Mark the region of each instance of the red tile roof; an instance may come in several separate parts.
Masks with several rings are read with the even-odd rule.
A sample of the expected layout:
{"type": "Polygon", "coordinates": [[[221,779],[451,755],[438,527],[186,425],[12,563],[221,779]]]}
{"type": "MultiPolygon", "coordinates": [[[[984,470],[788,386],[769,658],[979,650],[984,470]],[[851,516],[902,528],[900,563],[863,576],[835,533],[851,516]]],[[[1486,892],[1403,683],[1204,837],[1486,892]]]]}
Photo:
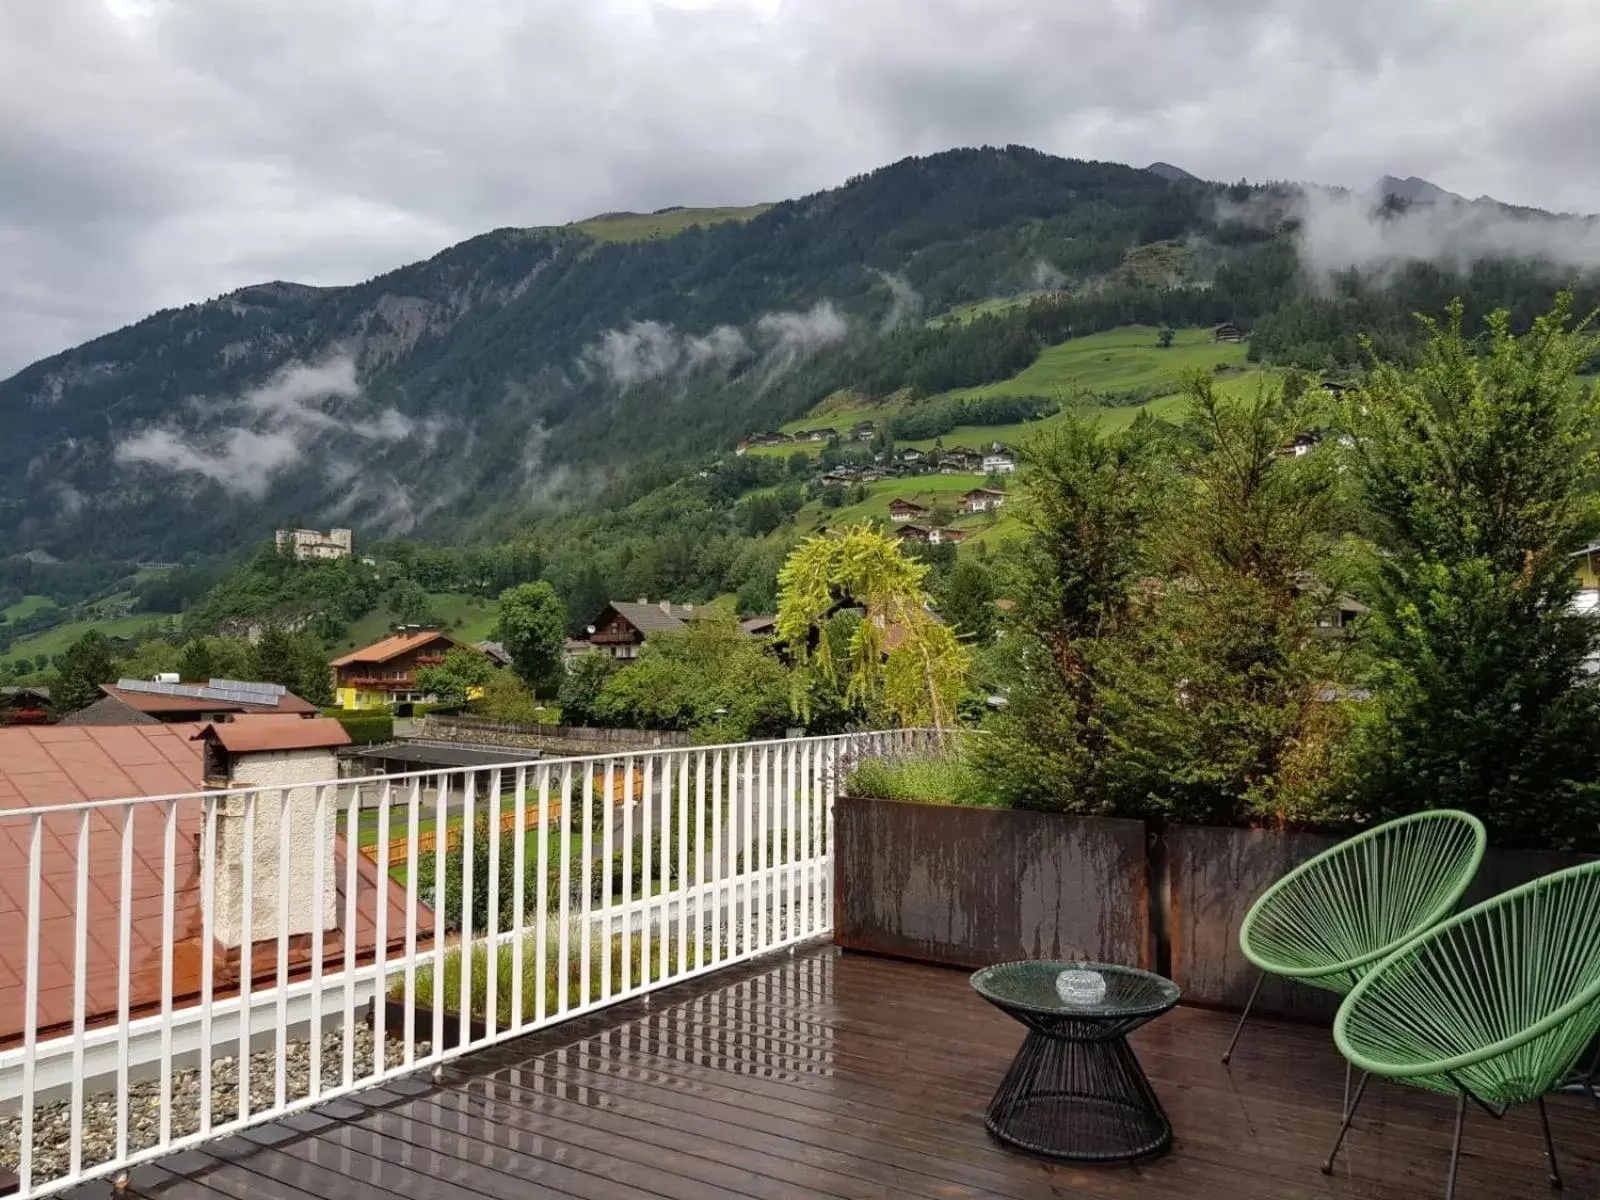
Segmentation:
{"type": "MultiPolygon", "coordinates": [[[[86,800],[159,796],[199,790],[202,745],[193,739],[203,727],[192,723],[120,726],[0,726],[0,811],[57,806],[86,800]]],[[[41,851],[38,1024],[41,1038],[63,1033],[72,1021],[77,867],[81,809],[41,817],[41,851]]],[[[90,811],[88,824],[86,1014],[90,1025],[115,1019],[118,987],[121,843],[126,808],[111,806],[90,811]]],[[[130,945],[130,1007],[136,1017],[160,1007],[165,805],[143,804],[133,807],[130,945]]],[[[0,816],[0,1048],[20,1040],[24,1022],[28,870],[32,820],[0,816]]],[[[203,917],[199,886],[199,839],[204,815],[200,798],[175,801],[174,1004],[193,1004],[199,996],[203,917]]],[[[370,958],[374,949],[376,868],[358,853],[356,956],[370,958]]],[[[390,953],[404,944],[405,888],[388,882],[390,953]]],[[[257,988],[269,986],[276,969],[276,943],[258,943],[252,955],[257,988]]],[[[214,976],[217,997],[233,994],[239,968],[225,963],[219,947],[214,976]]],[[[325,968],[341,969],[343,949],[342,930],[325,933],[325,968]]],[[[335,848],[339,922],[344,916],[345,847],[340,837],[335,848]]],[[[291,720],[242,716],[228,726],[288,726],[291,720]]],[[[309,953],[299,946],[291,962],[295,975],[306,973],[309,953]]],[[[431,913],[419,910],[421,928],[431,930],[431,913]]]]}
{"type": "Polygon", "coordinates": [[[380,641],[331,661],[330,666],[337,667],[360,663],[381,663],[440,639],[450,642],[453,647],[461,645],[453,637],[438,630],[428,630],[394,635],[380,641]]]}
{"type": "Polygon", "coordinates": [[[214,740],[230,753],[241,753],[326,748],[351,744],[351,738],[339,721],[330,718],[264,717],[207,724],[194,737],[196,741],[205,738],[214,740]]]}

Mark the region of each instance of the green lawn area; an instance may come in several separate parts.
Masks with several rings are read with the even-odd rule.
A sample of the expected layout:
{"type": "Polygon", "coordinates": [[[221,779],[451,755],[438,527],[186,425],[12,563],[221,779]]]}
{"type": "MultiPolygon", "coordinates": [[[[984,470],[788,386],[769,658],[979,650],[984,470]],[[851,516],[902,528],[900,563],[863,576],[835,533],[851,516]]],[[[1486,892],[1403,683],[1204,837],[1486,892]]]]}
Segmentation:
{"type": "Polygon", "coordinates": [[[55,655],[63,652],[87,632],[95,629],[109,638],[131,638],[148,631],[155,632],[176,627],[178,619],[157,614],[142,614],[110,619],[77,621],[59,625],[13,643],[10,649],[0,660],[9,662],[21,657],[35,659],[40,655],[55,655]]]}
{"type": "Polygon", "coordinates": [[[1130,326],[1071,340],[1045,349],[1033,363],[1011,379],[951,392],[954,397],[986,395],[1061,395],[1066,400],[1075,390],[1084,389],[1098,393],[1130,390],[1176,379],[1183,371],[1197,369],[1209,371],[1219,364],[1242,369],[1246,364],[1246,346],[1234,343],[1212,343],[1209,329],[1179,329],[1172,346],[1163,350],[1157,343],[1157,329],[1145,326],[1130,326]]]}
{"type": "Polygon", "coordinates": [[[569,224],[563,228],[580,232],[602,242],[635,242],[670,237],[696,225],[707,226],[731,221],[742,222],[750,220],[769,210],[771,203],[738,207],[678,208],[649,214],[629,213],[605,214],[569,224]]]}
{"type": "Polygon", "coordinates": [[[7,621],[19,620],[33,615],[47,608],[55,606],[55,601],[50,597],[39,595],[25,595],[20,601],[4,609],[4,614],[7,621]]]}
{"type": "Polygon", "coordinates": [[[965,324],[983,316],[996,315],[1017,307],[1023,306],[1048,293],[1041,291],[1031,291],[1003,297],[993,297],[956,306],[929,319],[928,324],[936,327],[951,324],[965,324]]]}
{"type": "MultiPolygon", "coordinates": [[[[457,593],[428,593],[433,612],[444,622],[445,630],[458,639],[469,644],[486,639],[498,621],[499,599],[489,599],[457,593]]],[[[388,608],[387,603],[380,603],[376,608],[352,624],[338,648],[344,650],[360,648],[388,636],[393,625],[399,622],[399,617],[388,608]]]]}

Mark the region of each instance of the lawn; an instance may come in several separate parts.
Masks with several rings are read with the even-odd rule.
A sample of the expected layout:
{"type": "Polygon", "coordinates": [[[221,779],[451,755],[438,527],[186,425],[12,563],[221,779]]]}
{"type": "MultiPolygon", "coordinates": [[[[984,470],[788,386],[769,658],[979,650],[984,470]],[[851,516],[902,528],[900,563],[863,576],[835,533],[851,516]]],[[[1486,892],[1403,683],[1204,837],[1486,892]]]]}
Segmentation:
{"type": "MultiPolygon", "coordinates": [[[[486,639],[498,621],[499,600],[456,593],[427,593],[433,613],[444,623],[445,630],[459,640],[469,644],[486,639]]],[[[342,650],[361,648],[386,637],[399,619],[383,602],[378,607],[350,625],[344,641],[338,647],[342,650]]]]}
{"type": "Polygon", "coordinates": [[[580,232],[601,242],[636,242],[671,237],[694,226],[708,226],[721,223],[748,221],[771,209],[771,203],[740,207],[677,208],[646,214],[628,212],[607,214],[572,223],[562,228],[580,232]]]}
{"type": "Polygon", "coordinates": [[[52,598],[40,595],[25,595],[22,600],[4,609],[4,616],[7,621],[15,621],[30,617],[47,608],[53,607],[57,604],[52,598]]]}
{"type": "Polygon", "coordinates": [[[118,618],[69,622],[16,641],[0,661],[11,661],[23,657],[36,660],[40,655],[54,655],[62,653],[86,633],[95,630],[110,638],[132,638],[149,631],[153,633],[176,627],[179,619],[155,614],[142,614],[118,618]]]}

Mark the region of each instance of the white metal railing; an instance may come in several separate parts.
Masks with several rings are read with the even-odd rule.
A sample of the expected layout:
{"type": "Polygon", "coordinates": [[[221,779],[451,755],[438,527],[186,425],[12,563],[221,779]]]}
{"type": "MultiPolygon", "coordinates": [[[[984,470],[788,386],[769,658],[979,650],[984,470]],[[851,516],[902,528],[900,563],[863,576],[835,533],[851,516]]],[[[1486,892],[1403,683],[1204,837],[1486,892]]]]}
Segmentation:
{"type": "Polygon", "coordinates": [[[832,923],[831,804],[840,774],[856,757],[906,748],[924,735],[902,731],[655,750],[344,780],[274,779],[274,786],[0,811],[0,868],[25,892],[25,918],[0,934],[3,963],[14,974],[0,1036],[0,1164],[14,1168],[23,1198],[39,1196],[617,1002],[829,932],[832,923]],[[408,854],[400,878],[391,879],[390,844],[403,839],[408,854]]]}

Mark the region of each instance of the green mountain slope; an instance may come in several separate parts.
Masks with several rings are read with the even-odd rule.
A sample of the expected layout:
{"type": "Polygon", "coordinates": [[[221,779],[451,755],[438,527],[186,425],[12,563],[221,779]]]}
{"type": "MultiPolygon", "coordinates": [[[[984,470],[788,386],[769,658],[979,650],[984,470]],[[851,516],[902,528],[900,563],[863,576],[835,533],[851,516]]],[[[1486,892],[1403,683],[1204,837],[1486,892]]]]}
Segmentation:
{"type": "Polygon", "coordinates": [[[255,541],[285,521],[353,526],[362,542],[397,534],[464,539],[508,533],[539,512],[618,509],[749,432],[790,422],[833,393],[940,395],[1014,379],[1047,350],[1087,334],[1130,324],[1200,326],[1228,319],[1254,328],[1253,355],[1320,366],[1359,355],[1358,332],[1404,338],[1412,310],[1435,308],[1465,286],[1477,309],[1496,302],[1541,309],[1555,283],[1548,270],[1475,267],[1470,278],[1427,264],[1314,289],[1295,257],[1292,190],[1220,185],[1011,147],[962,150],[895,163],[837,188],[763,207],[611,214],[559,228],[498,229],[351,288],[269,283],[161,314],[28,367],[0,387],[0,554],[127,561],[213,554],[255,541]],[[1240,221],[1242,207],[1257,203],[1272,219],[1240,221]]]}

